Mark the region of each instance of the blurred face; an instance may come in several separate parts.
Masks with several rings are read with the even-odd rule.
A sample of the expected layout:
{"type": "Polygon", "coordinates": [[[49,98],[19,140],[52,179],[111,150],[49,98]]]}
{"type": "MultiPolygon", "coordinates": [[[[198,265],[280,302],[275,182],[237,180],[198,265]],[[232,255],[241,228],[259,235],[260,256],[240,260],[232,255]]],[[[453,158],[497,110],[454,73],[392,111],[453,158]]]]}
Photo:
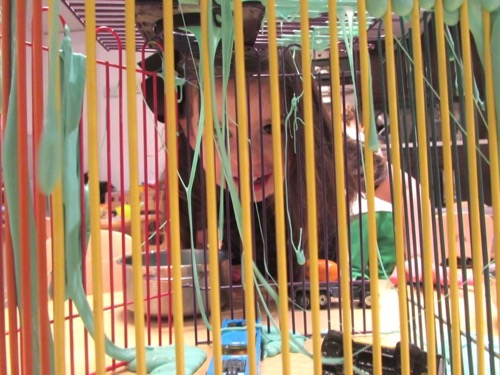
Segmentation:
{"type": "MultiPolygon", "coordinates": [[[[270,89],[268,79],[261,79],[260,83],[256,80],[250,80],[248,89],[247,100],[250,104],[247,108],[248,114],[249,142],[251,160],[250,164],[252,195],[253,200],[260,201],[274,193],[272,137],[270,89]]],[[[236,95],[234,81],[230,81],[227,90],[227,105],[225,109],[228,125],[228,132],[226,136],[226,145],[225,149],[230,156],[231,177],[238,190],[240,186],[240,178],[238,148],[238,139],[237,112],[235,100],[236,95]]],[[[193,93],[189,95],[190,119],[181,119],[180,123],[184,130],[189,136],[191,147],[195,147],[198,130],[199,112],[198,103],[199,103],[197,90],[189,90],[193,93]],[[188,122],[191,131],[186,132],[188,122]]],[[[216,100],[217,113],[220,123],[222,123],[222,81],[216,80],[216,100]]],[[[223,186],[224,178],[220,154],[217,154],[215,160],[216,177],[218,185],[223,186]]],[[[205,168],[206,162],[204,157],[203,163],[205,168]]]]}

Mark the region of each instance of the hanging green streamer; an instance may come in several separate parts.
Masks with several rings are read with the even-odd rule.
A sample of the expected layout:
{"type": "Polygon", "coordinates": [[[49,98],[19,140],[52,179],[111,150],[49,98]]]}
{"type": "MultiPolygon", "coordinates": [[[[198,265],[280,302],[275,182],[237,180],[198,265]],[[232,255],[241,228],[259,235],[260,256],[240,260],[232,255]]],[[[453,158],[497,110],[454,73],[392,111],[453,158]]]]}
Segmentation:
{"type": "Polygon", "coordinates": [[[484,10],[489,12],[493,12],[499,9],[500,7],[500,0],[479,0],[479,2],[484,10]]]}
{"type": "Polygon", "coordinates": [[[458,11],[461,6],[462,6],[463,2],[463,0],[443,0],[443,8],[448,11],[451,12],[458,11]]]}
{"type": "MultiPolygon", "coordinates": [[[[18,308],[20,315],[23,308],[21,301],[21,261],[24,261],[20,257],[20,229],[19,225],[20,221],[19,202],[20,197],[18,180],[19,176],[18,143],[18,105],[17,101],[18,83],[18,71],[16,62],[17,60],[14,53],[13,62],[11,91],[9,102],[8,115],[6,121],[6,125],[5,136],[3,142],[3,170],[6,201],[9,208],[9,221],[11,233],[14,262],[16,291],[18,308]]],[[[22,220],[29,226],[30,239],[30,259],[25,261],[30,261],[31,277],[30,283],[31,295],[31,303],[33,308],[38,307],[38,297],[37,288],[38,276],[35,228],[33,202],[30,194],[28,203],[29,217],[22,220]]],[[[39,364],[39,345],[38,340],[33,340],[33,360],[34,358],[33,370],[35,374],[40,374],[36,364],[39,364]]],[[[38,314],[33,309],[32,314],[33,333],[34,337],[39,337],[39,327],[38,314]]]]}
{"type": "MultiPolygon", "coordinates": [[[[495,96],[495,100],[497,124],[497,134],[500,134],[500,63],[499,65],[500,57],[500,48],[497,47],[500,45],[500,10],[498,10],[493,14],[495,15],[492,21],[491,42],[491,54],[493,74],[493,84],[495,96]]],[[[500,144],[498,152],[500,156],[500,144]]]]}
{"type": "MultiPolygon", "coordinates": [[[[85,327],[93,338],[95,330],[92,310],[88,302],[83,288],[82,271],[82,252],[80,194],[79,127],[80,116],[82,108],[85,83],[85,56],[72,52],[69,28],[66,28],[61,53],[61,77],[56,83],[61,82],[62,118],[62,152],[58,155],[63,159],[60,163],[62,170],[56,175],[62,175],[63,183],[64,217],[65,256],[66,286],[66,298],[71,300],[79,313],[85,327]]],[[[175,371],[175,347],[146,347],[146,365],[148,373],[160,373],[175,371]]],[[[129,363],[129,370],[136,371],[136,348],[121,348],[105,337],[105,353],[114,359],[129,363]]],[[[185,372],[193,375],[206,360],[206,355],[201,349],[193,347],[186,347],[184,351],[189,360],[185,362],[185,372]]],[[[86,205],[86,242],[88,241],[90,228],[89,215],[89,202],[88,191],[86,191],[85,199],[86,205]]],[[[49,164],[54,165],[54,160],[43,159],[40,165],[49,164]]]]}
{"type": "Polygon", "coordinates": [[[41,140],[39,154],[39,161],[50,160],[53,162],[49,163],[40,162],[38,166],[38,183],[42,192],[49,194],[53,191],[57,180],[60,176],[63,150],[62,147],[61,118],[58,110],[58,106],[56,94],[57,93],[56,86],[58,82],[58,74],[56,61],[59,57],[58,44],[58,34],[56,31],[59,25],[59,1],[53,1],[54,6],[52,10],[52,19],[49,21],[51,25],[51,29],[49,45],[49,66],[48,81],[47,108],[45,112],[44,124],[44,128],[41,140]]]}
{"type": "Polygon", "coordinates": [[[374,17],[380,18],[384,16],[387,10],[388,0],[366,0],[366,8],[369,14],[373,16],[374,17]]]}
{"type": "MultiPolygon", "coordinates": [[[[496,10],[491,13],[491,52],[493,75],[495,98],[495,107],[497,119],[500,118],[500,66],[497,61],[500,61],[500,49],[495,47],[500,44],[500,8],[493,6],[497,4],[488,4],[496,10]]],[[[482,13],[481,2],[479,1],[468,1],[468,9],[470,28],[478,53],[481,62],[484,67],[484,46],[482,13]]],[[[500,134],[500,121],[497,121],[497,133],[500,134]]]]}
{"type": "Polygon", "coordinates": [[[444,22],[446,25],[453,26],[457,24],[460,18],[460,13],[459,9],[453,10],[451,11],[445,8],[443,8],[443,16],[444,22]]]}
{"type": "Polygon", "coordinates": [[[411,12],[413,8],[413,0],[392,0],[392,9],[394,13],[401,17],[405,17],[409,15],[411,12]]]}
{"type": "MultiPolygon", "coordinates": [[[[342,38],[345,45],[350,66],[351,75],[353,82],[354,97],[356,113],[357,118],[359,119],[358,104],[358,96],[356,88],[356,80],[354,56],[354,39],[355,35],[354,30],[354,9],[349,7],[345,7],[342,10],[339,6],[338,13],[342,34],[342,38]]],[[[375,151],[379,149],[379,142],[375,119],[371,71],[371,65],[369,62],[369,83],[370,121],[367,125],[369,128],[369,139],[366,140],[371,150],[375,151]]]]}
{"type": "Polygon", "coordinates": [[[425,10],[429,11],[432,10],[435,4],[435,0],[421,0],[420,3],[420,7],[425,10]]]}
{"type": "MultiPolygon", "coordinates": [[[[21,220],[19,209],[19,199],[27,199],[19,195],[19,165],[18,152],[19,148],[18,139],[18,103],[17,99],[19,74],[17,56],[18,43],[24,43],[24,41],[18,41],[16,37],[17,23],[17,9],[15,1],[11,9],[12,30],[11,42],[13,47],[12,54],[12,77],[8,113],[5,124],[5,132],[3,142],[2,167],[6,201],[9,209],[9,222],[11,234],[14,263],[15,285],[19,314],[21,314],[23,307],[21,303],[21,262],[29,261],[31,277],[30,283],[31,296],[33,337],[39,337],[39,319],[36,311],[38,304],[38,274],[35,224],[33,203],[30,189],[28,199],[28,218],[22,218],[29,227],[30,260],[24,260],[20,259],[20,229],[19,224],[21,220]]],[[[31,369],[35,375],[39,375],[39,340],[33,340],[32,347],[33,363],[31,369]]]]}

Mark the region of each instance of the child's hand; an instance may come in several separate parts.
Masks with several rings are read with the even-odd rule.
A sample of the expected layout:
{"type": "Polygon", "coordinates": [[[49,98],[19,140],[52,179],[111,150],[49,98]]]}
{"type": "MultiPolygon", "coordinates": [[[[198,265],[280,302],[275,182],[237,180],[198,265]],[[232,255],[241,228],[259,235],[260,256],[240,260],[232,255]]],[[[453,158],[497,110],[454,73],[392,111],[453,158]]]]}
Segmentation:
{"type": "MultiPolygon", "coordinates": [[[[411,268],[411,277],[413,282],[417,282],[421,283],[424,281],[423,278],[422,260],[420,257],[416,257],[405,262],[405,268],[406,280],[410,282],[410,266],[411,268]]],[[[444,272],[444,266],[432,265],[433,269],[432,270],[433,282],[435,286],[438,281],[438,273],[439,275],[439,283],[443,286],[446,282],[449,286],[450,281],[449,278],[449,268],[447,268],[447,276],[445,281],[444,272]]],[[[394,285],[397,285],[398,277],[397,268],[395,268],[389,279],[394,285]]],[[[465,283],[460,273],[457,276],[457,283],[461,286],[465,283]]],[[[472,284],[472,279],[465,280],[468,284],[472,284]]]]}

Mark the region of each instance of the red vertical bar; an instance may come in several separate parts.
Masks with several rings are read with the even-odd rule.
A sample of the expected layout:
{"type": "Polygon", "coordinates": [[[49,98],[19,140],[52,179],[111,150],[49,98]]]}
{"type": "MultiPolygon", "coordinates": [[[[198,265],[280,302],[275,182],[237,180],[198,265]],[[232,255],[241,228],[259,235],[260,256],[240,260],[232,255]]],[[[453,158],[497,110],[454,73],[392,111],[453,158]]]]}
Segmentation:
{"type": "MultiPolygon", "coordinates": [[[[0,374],[7,374],[7,357],[6,334],[5,326],[6,328],[5,303],[6,291],[5,276],[4,272],[5,268],[4,251],[4,218],[3,211],[0,211],[2,226],[0,230],[0,374]]],[[[0,171],[0,185],[2,188],[0,195],[0,209],[2,209],[4,204],[3,191],[3,177],[0,171]]],[[[3,139],[1,132],[0,135],[0,154],[1,156],[3,139]]],[[[0,127],[3,122],[0,113],[0,127]]],[[[0,165],[2,160],[0,155],[0,165]]]]}
{"type": "MultiPolygon", "coordinates": [[[[85,123],[83,117],[83,112],[80,119],[79,136],[80,167],[80,195],[81,219],[82,220],[81,227],[81,237],[82,259],[84,259],[86,254],[86,250],[87,240],[86,235],[87,231],[86,220],[86,210],[87,210],[85,193],[84,184],[84,166],[82,161],[85,160],[84,150],[83,133],[83,124],[85,123]]],[[[84,373],[87,374],[89,373],[89,353],[88,338],[89,336],[87,330],[83,327],[84,345],[84,373]]],[[[84,286],[85,284],[85,262],[83,262],[83,267],[82,269],[84,286]]]]}
{"type": "Polygon", "coordinates": [[[73,322],[74,322],[75,317],[74,312],[74,305],[72,301],[69,301],[68,323],[69,327],[69,342],[70,364],[70,374],[75,375],[75,352],[76,354],[74,339],[74,331],[75,331],[73,322]]]}
{"type": "MultiPolygon", "coordinates": [[[[115,32],[114,34],[118,44],[118,51],[119,59],[118,63],[119,81],[119,159],[119,167],[120,191],[124,191],[125,187],[124,182],[124,154],[123,147],[124,141],[123,136],[124,125],[123,102],[123,72],[124,68],[122,58],[122,43],[120,38],[115,32]]],[[[124,346],[128,348],[128,332],[127,328],[128,324],[127,297],[127,288],[125,267],[125,263],[122,262],[122,281],[124,301],[123,312],[123,317],[124,323],[123,327],[124,331],[124,346]]],[[[122,231],[122,260],[125,262],[126,257],[125,240],[125,235],[122,231]]]]}
{"type": "MultiPolygon", "coordinates": [[[[166,235],[165,240],[167,255],[167,264],[171,265],[171,253],[170,218],[170,197],[168,193],[169,189],[169,180],[167,171],[169,162],[167,153],[165,150],[165,183],[163,187],[164,190],[163,193],[166,197],[165,202],[165,219],[166,223],[165,228],[166,235]]],[[[168,267],[168,291],[169,295],[168,302],[169,300],[168,309],[168,320],[169,340],[169,344],[173,344],[173,319],[172,308],[171,267],[168,267]]],[[[168,133],[165,128],[165,146],[168,140],[168,133]]],[[[166,96],[164,96],[164,107],[166,113],[166,96]]],[[[178,123],[177,112],[177,107],[175,107],[176,113],[176,123],[178,123]]]]}
{"type": "MultiPolygon", "coordinates": [[[[143,240],[145,240],[144,250],[147,255],[145,263],[146,269],[146,294],[145,298],[146,308],[146,318],[147,340],[148,345],[151,345],[151,300],[150,275],[150,260],[149,225],[149,187],[148,182],[149,178],[148,171],[147,133],[147,110],[145,101],[143,101],[142,109],[143,135],[143,189],[144,187],[143,217],[144,222],[142,223],[144,236],[143,240]]],[[[143,79],[143,90],[145,90],[145,66],[144,53],[141,63],[141,71],[143,79]]],[[[158,289],[158,295],[162,292],[158,289]]],[[[160,306],[159,300],[157,305],[160,306]]]]}
{"type": "MultiPolygon", "coordinates": [[[[6,268],[4,250],[5,217],[3,212],[4,202],[3,176],[0,169],[0,184],[1,188],[0,199],[0,208],[1,224],[2,226],[0,232],[0,374],[7,374],[7,362],[6,327],[5,305],[6,299],[6,289],[7,285],[5,283],[6,277],[4,271],[6,268]]],[[[0,166],[2,162],[2,156],[3,132],[0,132],[0,166]]],[[[3,127],[4,120],[1,113],[0,116],[0,127],[3,127]]]]}
{"type": "MultiPolygon", "coordinates": [[[[2,59],[2,106],[3,110],[1,114],[0,147],[0,162],[2,162],[2,152],[3,138],[8,106],[8,102],[10,83],[10,11],[10,1],[4,0],[2,2],[2,59]]],[[[8,227],[6,215],[2,211],[2,229],[0,233],[0,290],[0,373],[7,374],[7,342],[6,331],[5,300],[8,284],[4,285],[4,280],[9,281],[4,273],[7,269],[7,258],[4,250],[9,251],[4,234],[6,233],[5,229],[8,227]]],[[[1,187],[0,204],[3,208],[5,203],[4,199],[3,174],[0,168],[0,179],[1,187]]],[[[11,344],[10,356],[12,359],[12,339],[11,344]]],[[[11,368],[14,369],[15,364],[11,363],[11,368]]]]}
{"type": "MultiPolygon", "coordinates": [[[[12,243],[10,233],[8,209],[4,212],[5,236],[5,258],[6,272],[7,294],[7,301],[9,316],[9,334],[10,374],[15,375],[19,375],[19,358],[18,354],[19,348],[19,343],[17,331],[17,304],[12,243]]],[[[2,0],[2,78],[3,82],[2,93],[3,122],[2,135],[5,135],[5,127],[8,111],[10,91],[11,73],[11,25],[11,11],[10,0],[2,0]]]]}
{"type": "MultiPolygon", "coordinates": [[[[157,128],[158,130],[158,123],[157,116],[155,116],[154,121],[155,126],[154,143],[154,162],[155,170],[154,177],[155,183],[154,187],[155,197],[155,241],[157,252],[157,257],[159,258],[157,261],[157,274],[161,276],[160,269],[161,250],[160,246],[162,243],[161,239],[163,236],[160,229],[161,225],[160,204],[159,206],[160,198],[159,183],[160,179],[159,170],[159,157],[158,152],[159,148],[158,135],[157,128]]],[[[162,346],[162,318],[161,299],[159,298],[158,305],[157,328],[158,346],[162,346]]],[[[161,278],[158,278],[157,290],[161,291],[161,278]]],[[[156,91],[157,85],[153,85],[156,91]]],[[[155,100],[157,106],[157,100],[155,100]]]]}
{"type": "Polygon", "coordinates": [[[50,340],[50,326],[48,310],[48,284],[46,243],[45,196],[38,187],[37,179],[38,151],[43,130],[43,60],[42,37],[43,33],[42,26],[42,5],[41,0],[34,0],[33,4],[32,43],[32,89],[33,111],[33,145],[34,149],[33,156],[33,176],[35,189],[34,198],[35,222],[37,235],[36,240],[38,250],[38,307],[40,327],[39,343],[40,353],[40,370],[42,374],[50,373],[50,352],[48,343],[50,340]]]}
{"type": "MultiPolygon", "coordinates": [[[[144,247],[143,251],[149,255],[145,257],[145,287],[146,287],[144,299],[146,320],[147,344],[151,346],[151,322],[150,318],[151,314],[150,310],[151,306],[150,302],[151,298],[150,285],[150,259],[149,252],[148,229],[148,218],[147,214],[148,210],[148,195],[147,176],[146,127],[147,119],[146,104],[144,100],[142,103],[142,107],[143,149],[143,168],[144,172],[143,179],[143,206],[141,210],[143,213],[143,220],[141,220],[141,225],[142,233],[144,233],[144,238],[141,238],[141,241],[145,239],[144,247]]],[[[145,72],[146,71],[145,64],[145,48],[147,44],[144,44],[142,48],[140,71],[142,80],[142,89],[144,93],[146,89],[145,82],[146,75],[145,72]]]]}
{"type": "Polygon", "coordinates": [[[2,76],[3,83],[2,88],[2,106],[3,110],[2,117],[3,120],[2,125],[2,133],[4,133],[9,101],[11,76],[11,43],[11,11],[10,0],[2,0],[2,76]]]}
{"type": "Polygon", "coordinates": [[[23,374],[29,374],[33,373],[33,333],[32,318],[33,308],[31,298],[32,293],[31,288],[30,243],[30,235],[27,221],[25,219],[29,217],[28,197],[29,195],[28,158],[27,139],[27,114],[26,91],[27,87],[26,78],[27,71],[26,66],[26,0],[17,0],[17,22],[16,26],[17,40],[17,55],[18,83],[17,94],[18,116],[18,128],[19,192],[19,257],[25,261],[20,262],[21,284],[21,303],[22,307],[21,316],[21,327],[22,331],[21,340],[21,354],[23,374]]]}
{"type": "MultiPolygon", "coordinates": [[[[80,114],[79,129],[79,175],[80,183],[79,188],[80,196],[81,224],[81,232],[80,230],[81,239],[80,243],[82,260],[82,282],[85,291],[86,289],[86,267],[85,256],[89,254],[86,253],[87,239],[87,234],[86,217],[86,209],[87,211],[85,192],[85,174],[83,161],[84,159],[84,136],[83,129],[84,125],[83,112],[80,114]]],[[[83,327],[84,363],[84,373],[89,374],[89,336],[87,330],[83,327]]],[[[74,358],[75,349],[74,340],[72,338],[70,344],[71,362],[70,368],[71,374],[75,374],[75,356],[74,358]]],[[[73,302],[70,302],[70,311],[69,315],[71,318],[69,330],[70,330],[70,337],[73,338],[75,330],[73,323],[75,316],[73,313],[74,306],[73,302]]],[[[77,348],[81,348],[79,343],[77,348]]],[[[76,319],[80,319],[77,315],[76,319]]]]}
{"type": "MultiPolygon", "coordinates": [[[[105,62],[105,77],[106,107],[105,114],[106,112],[107,150],[107,174],[108,190],[111,190],[112,175],[111,174],[112,168],[111,163],[111,159],[114,154],[111,149],[111,113],[110,92],[111,88],[110,79],[110,67],[108,62],[105,62]]],[[[108,266],[110,287],[110,299],[111,309],[110,313],[111,317],[111,340],[115,342],[115,302],[114,293],[115,289],[114,282],[114,270],[113,263],[114,253],[112,235],[111,229],[108,233],[108,256],[109,262],[108,266]]],[[[121,232],[125,232],[125,216],[124,218],[125,211],[123,208],[124,203],[123,199],[121,203],[121,232]]],[[[111,215],[108,215],[108,219],[111,220],[111,215]]],[[[115,364],[115,360],[112,361],[113,365],[115,364]]],[[[111,224],[108,228],[113,228],[111,224]]]]}
{"type": "Polygon", "coordinates": [[[6,211],[5,216],[6,231],[5,236],[6,262],[7,290],[7,301],[9,317],[9,327],[10,367],[10,375],[18,375],[20,370],[19,357],[19,349],[20,351],[19,342],[18,330],[17,307],[17,301],[15,281],[14,264],[12,249],[12,240],[10,234],[10,226],[8,223],[8,214],[6,211]]]}

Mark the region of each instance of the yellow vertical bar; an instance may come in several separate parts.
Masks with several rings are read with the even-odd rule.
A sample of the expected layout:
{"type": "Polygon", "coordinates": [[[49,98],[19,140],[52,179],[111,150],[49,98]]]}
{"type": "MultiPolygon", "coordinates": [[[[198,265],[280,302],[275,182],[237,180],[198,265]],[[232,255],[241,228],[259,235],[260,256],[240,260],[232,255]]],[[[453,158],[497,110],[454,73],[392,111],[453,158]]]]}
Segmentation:
{"type": "MultiPolygon", "coordinates": [[[[132,263],[134,302],[134,316],[136,348],[137,373],[142,374],[146,374],[144,332],[144,314],[142,264],[142,256],[140,222],[139,185],[138,168],[139,170],[138,153],[137,116],[136,87],[137,83],[136,66],[135,13],[135,0],[126,0],[125,5],[126,59],[127,95],[128,150],[129,162],[131,218],[132,246],[132,263]]],[[[180,318],[176,315],[176,321],[180,318]]]]}
{"type": "MultiPolygon", "coordinates": [[[[374,374],[381,374],[382,368],[381,356],[380,325],[379,293],[378,276],[378,254],[376,225],[375,206],[374,167],[374,156],[368,141],[364,145],[366,165],[365,166],[366,171],[365,176],[367,197],[368,213],[368,243],[369,259],[370,287],[372,302],[373,360],[373,368],[374,374]]],[[[365,139],[369,140],[371,127],[369,125],[371,122],[370,76],[366,18],[366,6],[364,0],[358,0],[358,14],[359,35],[361,78],[363,120],[366,124],[365,128],[365,139]]]]}
{"type": "MultiPolygon", "coordinates": [[[[339,53],[338,44],[337,9],[337,0],[329,0],[329,26],[330,46],[334,46],[330,50],[330,68],[331,90],[332,96],[331,107],[333,123],[333,133],[335,157],[336,196],[337,208],[337,217],[339,249],[348,249],[349,245],[348,230],[348,210],[345,198],[345,169],[343,124],[341,104],[342,103],[340,79],[339,53]]],[[[353,369],[352,335],[351,334],[352,328],[350,288],[349,277],[340,277],[342,299],[341,304],[342,309],[343,339],[344,370],[346,374],[353,374],[353,369]]],[[[341,274],[348,274],[349,270],[349,255],[347,251],[339,251],[339,264],[341,274]]]]}
{"type": "MultiPolygon", "coordinates": [[[[427,146],[428,141],[427,134],[426,110],[424,84],[422,55],[419,0],[415,0],[412,12],[411,21],[415,87],[417,130],[418,146],[418,157],[420,172],[420,181],[422,190],[422,202],[430,202],[428,157],[427,146]]],[[[431,225],[432,215],[429,204],[422,204],[423,243],[424,281],[425,288],[424,293],[425,309],[426,331],[426,339],[428,358],[428,367],[429,375],[436,374],[436,368],[435,315],[433,279],[432,275],[433,255],[433,250],[431,238],[431,225]]]]}
{"type": "Polygon", "coordinates": [[[307,226],[308,240],[306,252],[309,258],[310,266],[311,311],[312,319],[312,333],[314,372],[316,374],[321,374],[321,346],[319,304],[319,281],[318,258],[317,221],[316,186],[315,180],[316,176],[314,141],[314,129],[312,101],[311,56],[309,29],[308,0],[300,0],[300,18],[302,53],[302,75],[304,96],[305,160],[307,203],[308,208],[307,213],[307,226]]]}
{"type": "Polygon", "coordinates": [[[207,214],[207,218],[209,249],[210,296],[211,304],[211,321],[213,336],[213,342],[212,349],[214,361],[214,374],[222,374],[222,363],[221,328],[219,280],[218,240],[216,184],[215,167],[214,132],[214,127],[212,105],[212,92],[211,81],[212,73],[210,68],[211,64],[209,46],[209,21],[212,21],[209,17],[211,0],[201,0],[201,19],[202,41],[200,49],[202,57],[203,94],[205,114],[205,130],[203,148],[206,157],[205,176],[206,174],[207,214]]]}
{"type": "MultiPolygon", "coordinates": [[[[104,350],[104,334],[103,311],[102,288],[102,266],[100,261],[101,257],[100,236],[100,216],[98,204],[99,198],[99,188],[98,184],[99,178],[99,158],[97,106],[97,84],[96,61],[96,35],[95,2],[90,0],[86,0],[85,5],[85,14],[86,26],[85,30],[86,38],[87,102],[88,144],[89,150],[88,154],[89,160],[89,179],[91,203],[90,210],[90,220],[92,244],[92,267],[93,303],[95,330],[94,340],[95,344],[95,353],[96,373],[100,375],[104,375],[105,371],[104,350]]],[[[54,220],[54,229],[58,226],[54,220]]]]}
{"type": "MultiPolygon", "coordinates": [[[[274,195],[275,203],[276,241],[278,264],[279,311],[280,326],[281,330],[282,354],[282,374],[286,375],[290,374],[291,369],[290,364],[290,349],[288,325],[288,299],[287,266],[285,215],[284,209],[285,205],[284,201],[283,184],[282,138],[279,136],[273,136],[274,184],[276,187],[274,195]]],[[[268,0],[267,7],[267,17],[269,49],[269,62],[271,101],[272,109],[272,134],[282,134],[281,121],[281,112],[280,103],[278,58],[276,20],[275,0],[268,0]]]]}
{"type": "MultiPolygon", "coordinates": [[[[422,189],[422,202],[430,202],[429,183],[429,166],[427,148],[427,124],[425,114],[425,96],[424,85],[421,36],[420,25],[420,12],[419,1],[414,1],[411,19],[413,56],[415,76],[415,92],[417,115],[418,160],[420,168],[420,182],[422,189]]],[[[424,264],[424,282],[425,288],[424,292],[425,308],[426,341],[427,347],[427,366],[430,374],[436,374],[436,337],[434,315],[434,293],[432,273],[433,261],[434,258],[431,237],[431,226],[432,214],[429,204],[423,204],[422,207],[423,260],[424,264]]]]}
{"type": "MultiPolygon", "coordinates": [[[[61,182],[57,182],[52,195],[52,206],[53,236],[53,262],[54,266],[53,279],[53,289],[54,296],[53,300],[54,328],[54,357],[55,363],[65,363],[65,352],[66,348],[65,341],[65,315],[64,311],[65,293],[65,264],[64,241],[64,235],[63,230],[64,226],[63,217],[62,186],[61,182]]],[[[56,366],[55,371],[57,375],[65,375],[65,366],[56,366]]]]}
{"type": "Polygon", "coordinates": [[[482,272],[483,264],[479,210],[479,200],[476,145],[476,136],[473,95],[473,84],[471,50],[468,5],[468,1],[465,0],[460,10],[460,21],[464,82],[465,118],[467,137],[468,172],[469,192],[469,198],[471,225],[471,238],[473,267],[474,289],[475,316],[476,320],[477,350],[477,374],[485,374],[484,338],[485,340],[484,317],[484,293],[483,276],[482,272]]]}
{"type": "MultiPolygon", "coordinates": [[[[491,192],[500,192],[499,170],[498,139],[495,109],[495,101],[493,83],[493,79],[486,79],[485,81],[488,125],[489,129],[489,154],[490,164],[491,192]]],[[[490,13],[483,11],[483,26],[484,48],[484,65],[485,77],[492,77],[491,34],[491,24],[490,13]]],[[[494,217],[500,217],[500,194],[492,194],[492,204],[494,212],[494,217]]],[[[500,240],[500,220],[494,220],[494,237],[500,240]]],[[[497,304],[500,300],[500,278],[496,273],[496,294],[497,304]]],[[[495,259],[500,259],[500,241],[496,240],[494,244],[495,248],[495,259]]],[[[500,331],[500,314],[497,319],[497,330],[500,331]]]]}
{"type": "MultiPolygon", "coordinates": [[[[64,240],[64,226],[63,211],[62,182],[60,178],[56,182],[52,196],[52,218],[54,230],[53,235],[54,273],[53,277],[54,299],[53,305],[54,323],[54,353],[55,363],[65,363],[65,315],[64,311],[65,293],[65,263],[64,240]]],[[[53,21],[57,16],[54,11],[55,5],[53,0],[49,1],[48,19],[51,20],[49,30],[49,39],[52,43],[55,34],[59,33],[56,28],[60,25],[53,21]]],[[[60,86],[56,84],[56,104],[60,110],[60,86]]],[[[55,371],[57,375],[65,375],[65,366],[56,366],[55,371]]],[[[59,76],[59,58],[51,62],[56,65],[57,76],[59,76]]],[[[59,46],[49,43],[49,50],[59,49],[59,46]]],[[[58,117],[58,131],[61,131],[60,117],[58,117]]]]}
{"type": "MultiPolygon", "coordinates": [[[[251,214],[251,201],[250,182],[248,137],[249,135],[248,124],[245,65],[244,51],[243,18],[242,0],[235,0],[234,5],[235,52],[236,76],[237,99],[238,141],[239,158],[241,174],[240,176],[241,183],[240,187],[242,210],[243,254],[244,271],[245,305],[248,343],[248,358],[256,358],[256,345],[255,334],[256,324],[255,301],[253,285],[252,235],[251,214]]],[[[253,375],[257,373],[256,365],[255,361],[249,360],[249,373],[253,375]]]]}
{"type": "MultiPolygon", "coordinates": [[[[400,151],[399,147],[400,143],[398,113],[398,97],[396,81],[396,72],[394,52],[394,43],[392,5],[390,1],[387,4],[387,11],[384,19],[385,35],[387,90],[389,114],[389,122],[391,125],[391,145],[393,172],[393,186],[394,190],[393,199],[395,230],[396,256],[398,274],[401,275],[405,274],[405,256],[404,233],[403,200],[404,194],[402,184],[402,173],[400,151]]],[[[409,331],[407,321],[408,317],[407,296],[407,286],[405,277],[398,277],[398,293],[400,328],[401,358],[401,373],[405,374],[410,373],[409,342],[409,331]]]]}
{"type": "Polygon", "coordinates": [[[174,6],[172,0],[163,0],[164,44],[164,52],[163,56],[165,65],[165,88],[166,108],[171,108],[172,110],[167,111],[166,126],[167,131],[168,169],[168,178],[169,184],[168,189],[170,209],[170,247],[172,263],[173,290],[174,296],[174,329],[176,352],[176,362],[177,374],[184,375],[184,352],[183,347],[184,343],[183,330],[183,298],[181,276],[181,248],[180,233],[179,210],[179,199],[173,199],[179,196],[178,165],[177,131],[178,127],[177,120],[177,113],[173,109],[177,107],[177,102],[175,86],[175,71],[174,48],[173,12],[174,6]]]}
{"type": "MultiPolygon", "coordinates": [[[[449,106],[447,68],[446,45],[444,32],[445,26],[444,21],[443,0],[436,0],[435,7],[436,43],[438,62],[439,90],[441,114],[441,124],[443,144],[443,154],[445,193],[446,207],[448,214],[446,215],[447,221],[447,230],[449,259],[456,259],[457,254],[455,235],[454,194],[453,177],[452,152],[452,145],[450,127],[449,106]]],[[[456,262],[450,262],[449,268],[450,288],[451,318],[451,328],[452,340],[450,344],[452,352],[453,363],[452,364],[452,373],[461,373],[461,342],[458,286],[457,282],[458,274],[456,262]]]]}

